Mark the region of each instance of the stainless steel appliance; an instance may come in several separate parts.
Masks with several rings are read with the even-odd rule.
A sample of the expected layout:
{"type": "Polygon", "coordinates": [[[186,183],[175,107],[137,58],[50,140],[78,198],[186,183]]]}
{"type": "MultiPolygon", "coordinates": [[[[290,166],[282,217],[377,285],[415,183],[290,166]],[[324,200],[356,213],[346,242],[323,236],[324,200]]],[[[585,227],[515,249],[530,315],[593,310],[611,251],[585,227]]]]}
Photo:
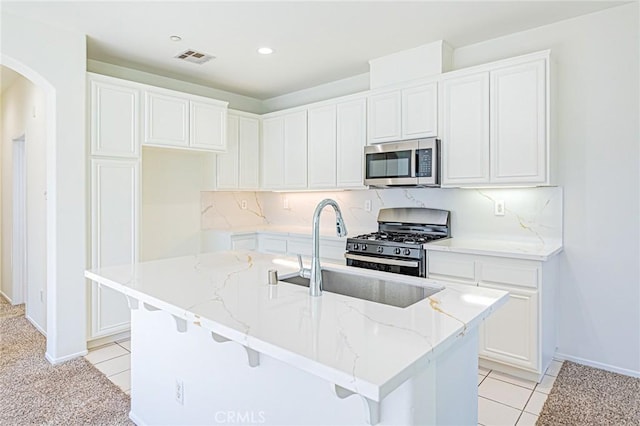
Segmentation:
{"type": "Polygon", "coordinates": [[[389,208],[378,211],[378,231],[368,234],[361,235],[347,239],[345,257],[348,266],[385,271],[420,277],[426,277],[426,257],[425,244],[437,240],[450,237],[450,212],[446,210],[423,208],[389,208]]]}
{"type": "Polygon", "coordinates": [[[364,181],[365,185],[382,187],[397,186],[439,186],[440,182],[440,141],[435,138],[427,138],[399,142],[385,143],[365,147],[364,153],[365,157],[365,172],[364,181]]]}

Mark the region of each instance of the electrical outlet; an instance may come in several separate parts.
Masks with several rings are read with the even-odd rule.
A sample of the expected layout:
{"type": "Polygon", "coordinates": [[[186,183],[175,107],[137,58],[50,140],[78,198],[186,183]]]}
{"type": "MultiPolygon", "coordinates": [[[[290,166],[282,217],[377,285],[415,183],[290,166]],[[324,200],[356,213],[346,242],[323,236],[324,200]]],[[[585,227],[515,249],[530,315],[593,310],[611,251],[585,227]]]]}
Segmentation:
{"type": "Polygon", "coordinates": [[[494,204],[494,214],[497,216],[504,216],[505,214],[505,205],[504,200],[496,200],[494,204]]]}
{"type": "Polygon", "coordinates": [[[371,200],[365,200],[364,205],[364,210],[368,212],[370,212],[372,207],[371,204],[371,200]]]}
{"type": "Polygon", "coordinates": [[[177,402],[181,405],[184,405],[184,384],[182,380],[177,379],[175,383],[175,398],[177,402]]]}
{"type": "Polygon", "coordinates": [[[283,198],[283,209],[289,209],[289,202],[288,198],[284,197],[286,198],[283,198]]]}
{"type": "Polygon", "coordinates": [[[245,200],[241,200],[241,208],[242,210],[246,210],[247,208],[247,201],[245,200]]]}

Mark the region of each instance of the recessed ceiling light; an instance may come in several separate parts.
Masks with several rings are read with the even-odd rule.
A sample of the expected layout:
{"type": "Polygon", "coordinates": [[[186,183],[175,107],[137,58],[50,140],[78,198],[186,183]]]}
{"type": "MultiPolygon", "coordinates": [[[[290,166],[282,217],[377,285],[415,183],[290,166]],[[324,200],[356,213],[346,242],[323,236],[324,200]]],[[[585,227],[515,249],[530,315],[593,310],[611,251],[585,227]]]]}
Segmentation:
{"type": "Polygon", "coordinates": [[[173,35],[169,37],[171,41],[177,42],[182,40],[181,36],[173,35]]]}
{"type": "Polygon", "coordinates": [[[271,48],[267,47],[262,47],[257,50],[258,52],[259,53],[263,55],[268,55],[273,53],[275,51],[271,48]]]}

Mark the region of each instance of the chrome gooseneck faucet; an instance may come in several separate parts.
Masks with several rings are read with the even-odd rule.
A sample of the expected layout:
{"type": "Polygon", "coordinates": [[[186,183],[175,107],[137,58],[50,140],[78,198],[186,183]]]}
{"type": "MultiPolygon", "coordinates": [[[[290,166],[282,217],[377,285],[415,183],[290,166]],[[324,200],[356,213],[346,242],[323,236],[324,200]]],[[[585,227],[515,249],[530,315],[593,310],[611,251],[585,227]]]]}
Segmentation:
{"type": "Polygon", "coordinates": [[[319,252],[319,237],[320,215],[325,206],[331,205],[336,213],[336,232],[339,237],[347,236],[347,230],[342,217],[341,211],[336,201],[332,199],[323,199],[316,207],[313,217],[312,240],[312,254],[311,267],[310,271],[302,266],[301,258],[298,257],[301,266],[300,275],[306,277],[310,277],[310,283],[309,287],[311,296],[320,296],[322,293],[322,277],[319,252]]]}

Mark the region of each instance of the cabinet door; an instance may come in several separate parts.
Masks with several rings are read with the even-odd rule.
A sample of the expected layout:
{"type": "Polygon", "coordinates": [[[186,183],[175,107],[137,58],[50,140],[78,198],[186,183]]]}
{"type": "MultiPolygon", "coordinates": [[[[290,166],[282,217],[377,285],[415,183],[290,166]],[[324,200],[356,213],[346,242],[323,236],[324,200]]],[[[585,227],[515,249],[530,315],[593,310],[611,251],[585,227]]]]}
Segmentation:
{"type": "Polygon", "coordinates": [[[480,328],[480,345],[479,352],[481,357],[521,367],[538,370],[538,352],[539,347],[538,332],[538,292],[507,286],[502,286],[480,282],[479,286],[507,291],[510,293],[509,301],[490,316],[480,328]]]}
{"type": "Polygon", "coordinates": [[[442,181],[443,185],[485,184],[489,182],[489,76],[487,72],[446,80],[441,83],[443,124],[442,139],[442,181]]]}
{"type": "Polygon", "coordinates": [[[217,189],[238,189],[239,145],[239,117],[235,116],[229,115],[227,119],[227,152],[216,154],[217,160],[217,189]]]}
{"type": "Polygon", "coordinates": [[[239,156],[239,169],[238,186],[242,189],[255,189],[259,188],[260,152],[260,140],[259,123],[258,119],[244,117],[240,117],[238,126],[239,138],[239,156]]]}
{"type": "Polygon", "coordinates": [[[226,128],[227,108],[221,105],[191,101],[190,104],[190,147],[215,151],[226,151],[226,128]]]}
{"type": "Polygon", "coordinates": [[[302,189],[307,187],[307,111],[299,111],[284,116],[284,187],[287,189],[302,189]]]}
{"type": "Polygon", "coordinates": [[[408,139],[437,136],[437,83],[431,83],[426,85],[402,90],[402,139],[408,139]]]}
{"type": "Polygon", "coordinates": [[[262,170],[262,186],[266,189],[282,189],[284,186],[284,129],[285,122],[283,117],[276,117],[263,120],[263,129],[262,170]]]}
{"type": "MultiPolygon", "coordinates": [[[[138,160],[113,160],[91,159],[91,267],[95,268],[134,263],[138,261],[138,227],[140,182],[139,165],[138,160]]],[[[94,338],[124,331],[129,328],[130,313],[125,296],[120,293],[94,283],[92,287],[92,308],[90,338],[94,338]]]]}
{"type": "Polygon", "coordinates": [[[337,104],[337,187],[341,188],[358,187],[363,187],[363,169],[364,147],[366,144],[366,98],[353,101],[337,104]]]}
{"type": "Polygon", "coordinates": [[[491,86],[491,181],[497,183],[542,183],[546,181],[547,138],[546,131],[546,92],[545,59],[533,62],[505,68],[490,72],[491,86]]]}
{"type": "Polygon", "coordinates": [[[189,143],[189,101],[186,99],[153,92],[145,92],[145,134],[144,143],[148,144],[163,145],[181,147],[188,147],[189,143]]]}
{"type": "Polygon", "coordinates": [[[91,155],[135,158],[139,157],[139,115],[140,107],[139,103],[140,95],[139,90],[120,85],[91,80],[91,155]]]}
{"type": "Polygon", "coordinates": [[[335,188],[336,184],[336,133],[337,129],[336,120],[336,105],[330,105],[317,108],[312,108],[308,110],[308,184],[310,188],[335,188]]]}
{"type": "Polygon", "coordinates": [[[368,104],[368,138],[370,144],[397,140],[401,140],[401,95],[400,91],[394,91],[370,96],[368,104]]]}

